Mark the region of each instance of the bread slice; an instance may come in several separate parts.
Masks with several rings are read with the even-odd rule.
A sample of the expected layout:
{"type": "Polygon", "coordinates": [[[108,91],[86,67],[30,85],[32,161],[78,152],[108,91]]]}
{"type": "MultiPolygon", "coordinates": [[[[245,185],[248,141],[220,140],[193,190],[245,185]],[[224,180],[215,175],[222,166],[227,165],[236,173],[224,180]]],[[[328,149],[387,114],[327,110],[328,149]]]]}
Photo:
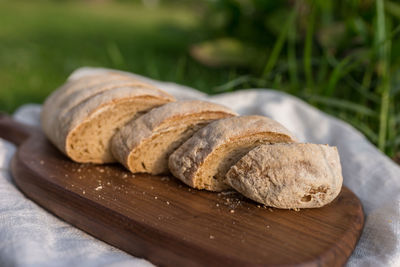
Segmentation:
{"type": "Polygon", "coordinates": [[[112,141],[112,151],[115,158],[133,173],[148,173],[155,174],[168,173],[168,159],[171,153],[197,131],[212,121],[219,119],[238,115],[235,112],[223,106],[208,102],[196,100],[182,101],[169,103],[154,109],[138,118],[125,125],[114,137],[112,141]]]}
{"type": "Polygon", "coordinates": [[[262,145],[255,148],[240,159],[235,165],[231,167],[226,176],[226,182],[243,195],[257,202],[273,207],[286,209],[305,208],[314,208],[321,207],[331,202],[340,192],[343,180],[339,156],[336,147],[331,147],[326,145],[308,144],[298,144],[284,144],[262,145]]]}
{"type": "MultiPolygon", "coordinates": [[[[174,100],[172,96],[158,89],[149,86],[145,88],[140,84],[136,86],[135,81],[129,81],[129,84],[116,82],[112,82],[113,86],[106,82],[94,87],[82,87],[75,84],[76,88],[80,87],[80,89],[75,89],[76,94],[70,90],[68,94],[58,94],[62,99],[55,99],[63,108],[52,105],[44,105],[42,112],[42,127],[45,133],[52,143],[73,160],[77,162],[106,163],[115,161],[111,152],[111,139],[115,132],[133,118],[146,111],[174,100]]],[[[51,103],[50,99],[45,103],[51,103]]]]}
{"type": "Polygon", "coordinates": [[[110,73],[106,74],[83,77],[77,80],[68,82],[52,93],[46,100],[43,106],[43,111],[41,115],[42,126],[45,132],[52,131],[57,120],[63,120],[63,118],[73,107],[97,94],[120,87],[132,86],[131,87],[151,88],[157,89],[150,85],[137,80],[128,76],[115,73],[110,73]]]}
{"type": "Polygon", "coordinates": [[[251,149],[261,144],[295,142],[295,137],[285,128],[277,122],[269,118],[261,116],[239,116],[224,119],[213,122],[197,132],[171,155],[169,159],[169,167],[172,174],[190,186],[199,189],[204,189],[214,191],[221,191],[230,187],[225,183],[225,175],[229,168],[251,149]]]}
{"type": "Polygon", "coordinates": [[[62,110],[61,106],[64,101],[64,99],[68,97],[72,94],[81,92],[86,90],[89,88],[101,85],[108,82],[117,81],[138,81],[128,76],[117,73],[109,72],[111,73],[104,74],[88,75],[72,81],[68,81],[59,88],[51,93],[47,98],[43,105],[43,110],[50,110],[53,112],[41,112],[41,119],[43,127],[53,127],[53,121],[50,120],[55,117],[53,113],[57,110],[62,110]]]}

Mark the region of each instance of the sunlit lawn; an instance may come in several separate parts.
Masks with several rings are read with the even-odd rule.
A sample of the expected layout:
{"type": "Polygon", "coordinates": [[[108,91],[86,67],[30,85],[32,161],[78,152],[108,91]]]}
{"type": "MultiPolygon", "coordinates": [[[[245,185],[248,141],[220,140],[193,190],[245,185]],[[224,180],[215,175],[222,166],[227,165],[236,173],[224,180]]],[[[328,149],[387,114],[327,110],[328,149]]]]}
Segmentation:
{"type": "Polygon", "coordinates": [[[106,3],[33,1],[0,1],[0,110],[11,112],[20,105],[27,102],[41,103],[46,96],[66,79],[71,72],[80,66],[96,66],[116,68],[131,71],[157,79],[177,82],[192,86],[203,91],[210,92],[211,88],[225,82],[229,77],[229,70],[216,71],[200,65],[187,56],[188,46],[200,38],[202,33],[198,29],[198,18],[192,9],[174,6],[164,6],[157,8],[148,8],[139,3],[120,3],[116,2],[106,3]]]}

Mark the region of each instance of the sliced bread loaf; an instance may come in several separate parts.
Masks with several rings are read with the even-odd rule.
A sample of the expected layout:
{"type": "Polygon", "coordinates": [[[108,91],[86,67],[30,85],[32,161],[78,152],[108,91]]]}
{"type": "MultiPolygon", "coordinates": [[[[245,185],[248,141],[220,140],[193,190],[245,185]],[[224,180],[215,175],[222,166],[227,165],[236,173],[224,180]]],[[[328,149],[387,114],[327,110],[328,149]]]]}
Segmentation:
{"type": "MultiPolygon", "coordinates": [[[[135,80],[119,82],[114,80],[110,82],[104,82],[92,87],[81,86],[74,83],[75,88],[81,88],[68,91],[68,94],[59,94],[54,100],[64,107],[51,105],[51,99],[47,100],[42,110],[42,127],[49,140],[73,160],[79,162],[105,163],[115,161],[111,153],[111,139],[115,132],[126,123],[140,114],[153,108],[175,100],[172,96],[162,91],[151,86],[142,86],[142,83],[138,84],[135,80]],[[76,90],[76,94],[72,91],[76,90]]],[[[87,85],[88,81],[81,78],[80,81],[87,85]]],[[[107,79],[101,77],[103,81],[107,79]]]]}
{"type": "Polygon", "coordinates": [[[196,100],[182,101],[169,103],[154,109],[125,125],[114,137],[112,141],[112,151],[115,158],[132,172],[159,174],[168,172],[168,159],[171,153],[197,131],[212,121],[227,117],[236,116],[235,112],[223,106],[208,102],[196,100]]]}
{"type": "Polygon", "coordinates": [[[199,189],[205,189],[213,191],[220,191],[229,188],[225,181],[225,175],[229,168],[251,149],[261,144],[295,142],[295,138],[287,129],[277,122],[269,118],[261,116],[239,116],[218,120],[211,123],[197,132],[171,155],[169,159],[169,167],[172,174],[190,186],[199,189]]]}
{"type": "Polygon", "coordinates": [[[284,144],[262,145],[253,149],[239,160],[235,165],[231,167],[226,176],[226,182],[243,195],[255,201],[272,207],[288,209],[293,208],[314,208],[323,206],[331,202],[340,192],[343,181],[339,156],[336,147],[331,147],[326,145],[308,144],[297,144],[284,144]]]}

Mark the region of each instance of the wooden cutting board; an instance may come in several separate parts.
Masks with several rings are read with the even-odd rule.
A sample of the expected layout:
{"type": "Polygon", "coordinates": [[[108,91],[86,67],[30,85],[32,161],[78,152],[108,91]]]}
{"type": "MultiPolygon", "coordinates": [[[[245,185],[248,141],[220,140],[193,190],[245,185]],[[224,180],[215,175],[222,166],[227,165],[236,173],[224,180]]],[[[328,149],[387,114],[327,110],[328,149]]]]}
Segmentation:
{"type": "Polygon", "coordinates": [[[155,264],[163,266],[220,266],[283,265],[340,266],[344,264],[354,249],[363,227],[364,217],[360,201],[350,190],[344,187],[337,199],[327,206],[317,209],[305,209],[300,211],[275,209],[261,206],[232,192],[222,193],[214,193],[192,189],[170,176],[133,175],[118,165],[97,166],[88,164],[78,164],[71,161],[50,144],[38,129],[20,124],[3,115],[0,119],[0,136],[17,144],[19,148],[12,162],[12,174],[17,185],[25,195],[52,213],[80,229],[102,240],[135,256],[145,258],[155,264]]]}

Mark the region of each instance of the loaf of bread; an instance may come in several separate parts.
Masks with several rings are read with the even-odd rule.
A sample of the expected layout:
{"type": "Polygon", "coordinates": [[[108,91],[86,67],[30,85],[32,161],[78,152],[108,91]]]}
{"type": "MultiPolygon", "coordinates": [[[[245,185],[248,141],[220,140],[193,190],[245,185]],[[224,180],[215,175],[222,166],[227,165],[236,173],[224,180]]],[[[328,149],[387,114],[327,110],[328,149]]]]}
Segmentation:
{"type": "Polygon", "coordinates": [[[125,125],[114,137],[112,141],[112,151],[115,158],[133,173],[146,173],[155,174],[168,173],[168,159],[170,154],[197,131],[212,121],[219,119],[238,115],[235,112],[223,106],[208,102],[196,100],[188,100],[169,103],[154,109],[125,125]]]}
{"type": "Polygon", "coordinates": [[[242,157],[235,165],[231,167],[226,176],[226,182],[243,195],[257,202],[273,207],[286,209],[297,208],[312,208],[321,207],[331,202],[340,192],[343,181],[339,156],[336,147],[331,147],[326,145],[291,143],[293,144],[284,144],[262,145],[255,148],[242,157]]]}
{"type": "Polygon", "coordinates": [[[189,186],[199,189],[204,189],[214,191],[221,191],[230,187],[225,182],[225,175],[229,168],[251,149],[261,144],[280,143],[288,143],[296,141],[295,137],[285,128],[277,122],[266,117],[260,116],[239,116],[222,119],[211,123],[197,132],[171,155],[169,159],[169,168],[173,175],[181,180],[189,186]]]}
{"type": "Polygon", "coordinates": [[[84,77],[66,84],[52,94],[43,105],[41,120],[43,131],[52,143],[73,160],[77,162],[106,163],[115,161],[111,152],[111,139],[118,129],[140,114],[153,108],[175,100],[172,96],[148,84],[144,83],[125,75],[111,73],[105,75],[84,77]]]}
{"type": "Polygon", "coordinates": [[[110,72],[96,75],[85,76],[68,82],[50,95],[44,103],[41,115],[42,128],[49,140],[60,150],[76,162],[105,163],[113,162],[117,160],[133,173],[165,174],[169,171],[175,176],[191,187],[213,191],[220,191],[232,188],[254,201],[273,207],[288,209],[320,207],[329,203],[339,194],[343,182],[339,157],[337,149],[326,145],[300,144],[288,130],[276,121],[262,116],[239,116],[229,108],[208,102],[195,100],[174,102],[175,98],[154,86],[122,73],[110,72]]]}

